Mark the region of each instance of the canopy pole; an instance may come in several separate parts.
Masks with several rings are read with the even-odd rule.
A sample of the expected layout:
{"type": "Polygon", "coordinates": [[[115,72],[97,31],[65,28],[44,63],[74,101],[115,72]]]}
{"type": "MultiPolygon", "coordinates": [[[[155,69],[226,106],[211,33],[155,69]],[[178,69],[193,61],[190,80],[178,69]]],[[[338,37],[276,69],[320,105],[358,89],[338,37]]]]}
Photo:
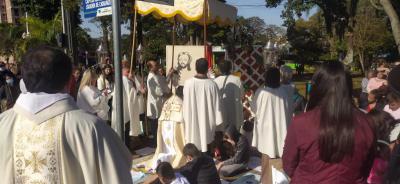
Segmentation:
{"type": "Polygon", "coordinates": [[[125,142],[124,137],[124,131],[123,108],[123,104],[122,95],[123,97],[122,88],[122,79],[121,60],[120,39],[121,41],[120,7],[120,0],[112,0],[112,18],[113,38],[114,56],[115,78],[115,91],[116,109],[116,131],[119,137],[125,142]]]}
{"type": "MultiPolygon", "coordinates": [[[[173,70],[174,66],[174,62],[175,52],[176,36],[176,20],[174,16],[173,20],[173,24],[172,37],[172,63],[171,67],[173,70]]],[[[170,89],[172,90],[173,85],[173,81],[171,77],[170,84],[170,89]]],[[[167,72],[169,72],[168,70],[167,72]]]]}
{"type": "Polygon", "coordinates": [[[208,46],[207,41],[207,23],[208,15],[207,11],[208,7],[208,0],[204,0],[203,17],[203,29],[204,45],[204,58],[208,59],[207,58],[207,44],[208,46]]]}
{"type": "Polygon", "coordinates": [[[134,10],[135,8],[134,13],[134,21],[133,26],[132,43],[131,59],[130,66],[130,73],[132,73],[133,67],[133,63],[135,59],[136,61],[136,51],[135,53],[136,47],[136,39],[137,23],[137,10],[135,7],[134,10]]]}

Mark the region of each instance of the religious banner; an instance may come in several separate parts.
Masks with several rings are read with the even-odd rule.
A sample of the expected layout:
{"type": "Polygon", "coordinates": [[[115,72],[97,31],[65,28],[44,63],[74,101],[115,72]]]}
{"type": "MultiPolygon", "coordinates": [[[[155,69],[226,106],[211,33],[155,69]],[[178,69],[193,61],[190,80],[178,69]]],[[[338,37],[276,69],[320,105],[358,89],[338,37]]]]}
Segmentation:
{"type": "MultiPolygon", "coordinates": [[[[173,68],[176,70],[178,75],[173,79],[174,83],[174,86],[180,85],[184,85],[184,84],[186,80],[191,78],[192,77],[196,74],[195,65],[196,60],[204,57],[204,46],[175,46],[174,51],[174,57],[173,62],[174,60],[173,68]]],[[[169,70],[172,66],[172,47],[173,46],[169,45],[166,48],[166,69],[169,70]]]]}

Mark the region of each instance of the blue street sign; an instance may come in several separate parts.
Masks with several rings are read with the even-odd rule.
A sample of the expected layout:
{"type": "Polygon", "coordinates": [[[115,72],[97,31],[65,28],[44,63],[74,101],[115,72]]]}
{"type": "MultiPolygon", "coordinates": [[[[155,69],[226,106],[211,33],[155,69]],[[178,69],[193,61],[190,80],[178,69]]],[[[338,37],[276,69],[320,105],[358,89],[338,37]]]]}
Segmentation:
{"type": "Polygon", "coordinates": [[[104,16],[113,14],[112,13],[112,5],[111,0],[83,0],[84,14],[84,18],[90,18],[104,16]]]}

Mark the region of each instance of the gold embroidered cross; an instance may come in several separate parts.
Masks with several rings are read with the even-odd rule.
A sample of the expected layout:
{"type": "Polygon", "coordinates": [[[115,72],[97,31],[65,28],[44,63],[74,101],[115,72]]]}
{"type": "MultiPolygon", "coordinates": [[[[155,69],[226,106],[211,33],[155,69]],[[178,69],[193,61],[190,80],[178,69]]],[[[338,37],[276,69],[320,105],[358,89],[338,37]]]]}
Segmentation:
{"type": "Polygon", "coordinates": [[[39,173],[41,168],[43,167],[41,166],[46,166],[47,164],[47,163],[46,159],[40,159],[38,156],[38,152],[32,152],[32,156],[31,159],[27,160],[25,160],[27,168],[29,166],[33,168],[33,172],[35,173],[39,173]]]}

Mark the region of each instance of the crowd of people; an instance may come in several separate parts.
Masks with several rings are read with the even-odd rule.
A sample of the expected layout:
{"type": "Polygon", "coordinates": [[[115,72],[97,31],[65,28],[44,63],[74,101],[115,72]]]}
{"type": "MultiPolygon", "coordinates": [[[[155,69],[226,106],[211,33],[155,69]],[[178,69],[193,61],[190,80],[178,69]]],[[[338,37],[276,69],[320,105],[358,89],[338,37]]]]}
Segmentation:
{"type": "Polygon", "coordinates": [[[320,65],[312,78],[309,100],[305,106],[297,102],[299,98],[303,99],[292,82],[292,70],[284,65],[266,67],[265,82],[250,97],[251,114],[244,114],[242,101],[244,94],[244,88],[239,77],[232,74],[232,62],[223,60],[217,63],[219,71],[216,78],[211,77],[207,59],[201,58],[195,62],[196,75],[186,80],[183,86],[169,85],[177,73],[173,68],[166,74],[158,62],[150,61],[146,63],[148,75],[138,72],[126,61],[122,61],[123,107],[124,136],[125,146],[117,135],[116,109],[113,68],[109,63],[103,63],[89,68],[73,67],[68,57],[60,50],[49,47],[40,47],[26,53],[23,58],[22,73],[16,74],[6,69],[4,63],[0,63],[2,110],[0,117],[0,167],[5,168],[6,172],[0,172],[0,177],[8,183],[15,181],[22,182],[54,181],[66,183],[130,183],[131,155],[127,148],[137,143],[135,138],[143,134],[152,139],[155,146],[164,135],[162,122],[182,122],[182,133],[173,133],[174,140],[183,139],[184,145],[176,146],[187,162],[175,168],[175,163],[159,160],[154,170],[162,184],[192,184],[221,183],[220,178],[235,176],[248,170],[248,163],[252,155],[261,155],[261,182],[265,184],[272,183],[272,167],[277,167],[271,159],[281,158],[284,171],[293,183],[368,183],[373,184],[400,183],[400,123],[400,66],[390,67],[386,64],[381,64],[374,70],[366,72],[367,76],[362,82],[362,92],[356,105],[351,75],[340,62],[326,62],[320,65]],[[170,112],[176,112],[180,118],[173,119],[170,112]],[[166,116],[164,110],[169,110],[166,116]]]}

